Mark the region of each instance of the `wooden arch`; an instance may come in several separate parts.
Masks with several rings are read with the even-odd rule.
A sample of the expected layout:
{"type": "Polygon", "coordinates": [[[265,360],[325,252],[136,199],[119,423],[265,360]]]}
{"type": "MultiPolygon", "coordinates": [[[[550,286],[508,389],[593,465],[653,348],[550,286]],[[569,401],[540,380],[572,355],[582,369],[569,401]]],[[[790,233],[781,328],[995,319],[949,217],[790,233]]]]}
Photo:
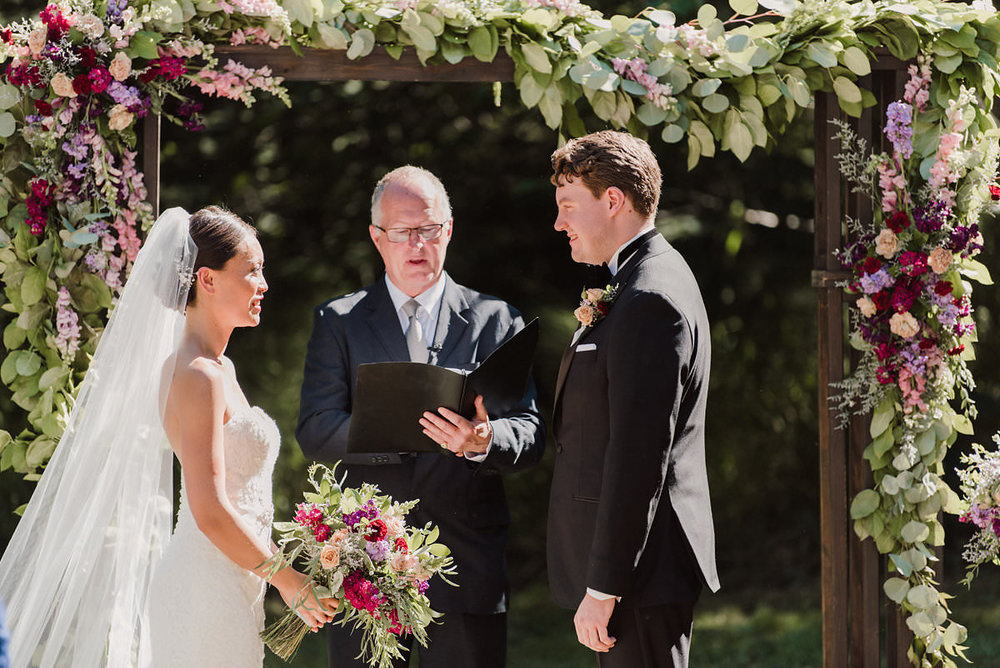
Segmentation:
{"type": "MultiPolygon", "coordinates": [[[[906,653],[913,638],[895,604],[887,601],[884,615],[880,614],[881,584],[887,577],[885,559],[879,556],[873,541],[859,541],[852,529],[848,505],[857,492],[873,486],[872,472],[861,455],[869,441],[867,418],[853,418],[848,429],[838,429],[830,405],[830,383],[844,379],[849,350],[845,342],[846,308],[843,289],[835,284],[848,277],[833,252],[845,244],[844,216],[865,219],[872,215],[871,202],[859,194],[849,194],[842,183],[835,157],[840,149],[829,122],[836,119],[849,122],[857,134],[877,151],[885,148],[881,124],[888,104],[902,96],[907,65],[881,49],[872,65],[872,74],[860,78],[858,84],[876,94],[877,105],[864,111],[858,120],[843,114],[833,93],[817,93],[815,100],[814,142],[815,150],[815,246],[812,284],[818,291],[818,381],[820,472],[823,659],[825,668],[867,668],[880,665],[883,655],[889,668],[911,666],[906,653]]],[[[422,65],[412,50],[406,49],[397,61],[382,51],[351,61],[344,51],[305,48],[300,56],[289,47],[219,46],[214,50],[219,59],[232,58],[252,68],[267,67],[288,81],[335,81],[358,80],[458,82],[511,82],[514,76],[514,62],[502,51],[489,63],[468,58],[456,64],[422,65]]],[[[143,124],[142,166],[154,214],[159,212],[160,117],[150,115],[143,124]]]]}

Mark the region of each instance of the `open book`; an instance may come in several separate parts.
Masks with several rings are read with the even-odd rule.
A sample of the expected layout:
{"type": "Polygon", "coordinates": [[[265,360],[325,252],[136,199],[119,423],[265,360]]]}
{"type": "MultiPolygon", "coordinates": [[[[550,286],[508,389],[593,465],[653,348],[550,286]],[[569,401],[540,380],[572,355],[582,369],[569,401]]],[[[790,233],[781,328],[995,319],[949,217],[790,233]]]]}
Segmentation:
{"type": "Polygon", "coordinates": [[[436,412],[441,405],[470,419],[475,415],[474,399],[481,394],[490,417],[501,416],[517,406],[524,396],[538,338],[538,322],[536,318],[495,349],[475,370],[467,372],[415,362],[392,362],[359,364],[347,448],[348,453],[399,452],[439,452],[443,448],[423,434],[419,421],[425,411],[436,412]]]}

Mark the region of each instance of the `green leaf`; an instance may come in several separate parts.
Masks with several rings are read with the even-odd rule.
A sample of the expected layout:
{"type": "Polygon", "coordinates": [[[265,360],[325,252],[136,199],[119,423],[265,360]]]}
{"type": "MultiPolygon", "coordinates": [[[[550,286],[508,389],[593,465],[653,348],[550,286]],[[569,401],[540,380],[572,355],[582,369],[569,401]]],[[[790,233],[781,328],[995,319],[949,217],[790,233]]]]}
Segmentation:
{"type": "Polygon", "coordinates": [[[867,489],[860,492],[854,499],[851,505],[850,513],[852,518],[856,520],[869,516],[878,508],[880,501],[878,493],[871,489],[867,489]]]}
{"type": "Polygon", "coordinates": [[[562,97],[560,92],[558,86],[554,85],[546,89],[543,96],[539,102],[539,108],[545,120],[547,126],[553,129],[558,128],[561,123],[562,117],[562,97]]]}
{"type": "Polygon", "coordinates": [[[930,531],[927,525],[921,522],[914,520],[910,520],[902,529],[900,535],[905,542],[910,543],[916,543],[924,541],[928,536],[930,531]]]}
{"type": "Polygon", "coordinates": [[[887,397],[877,406],[873,414],[870,429],[870,433],[873,438],[878,436],[889,427],[895,414],[895,409],[894,402],[891,397],[887,397]]]}
{"type": "Polygon", "coordinates": [[[726,44],[727,48],[730,52],[737,53],[741,52],[749,45],[749,36],[745,34],[735,34],[737,35],[732,35],[726,39],[726,44]]]}
{"type": "Polygon", "coordinates": [[[676,24],[676,17],[674,13],[670,11],[661,9],[653,10],[646,13],[646,17],[651,21],[659,25],[666,25],[671,26],[676,24]]]}
{"type": "Polygon", "coordinates": [[[39,390],[44,391],[49,389],[63,378],[69,374],[70,370],[68,367],[61,366],[48,369],[44,372],[39,380],[39,390]]]}
{"type": "Polygon", "coordinates": [[[326,48],[338,50],[344,50],[348,48],[348,39],[346,34],[340,29],[325,23],[321,23],[317,25],[317,31],[321,42],[326,48]]]}
{"type": "Polygon", "coordinates": [[[883,590],[888,598],[897,604],[901,604],[910,588],[909,583],[904,579],[896,577],[891,577],[883,585],[883,590]]]}
{"type": "Polygon", "coordinates": [[[697,17],[698,22],[702,28],[706,28],[711,22],[717,18],[717,10],[710,4],[707,3],[698,8],[697,17]]]}
{"type": "Polygon", "coordinates": [[[936,433],[933,428],[922,432],[917,436],[915,444],[920,454],[923,456],[930,454],[934,449],[937,443],[936,433]]]}
{"type": "Polygon", "coordinates": [[[375,44],[375,38],[374,33],[369,29],[366,28],[356,31],[352,34],[351,43],[346,55],[351,60],[355,60],[369,55],[373,49],[375,44]]]}
{"type": "Polygon", "coordinates": [[[130,40],[128,50],[136,57],[152,60],[158,58],[157,43],[161,37],[158,33],[147,31],[138,31],[130,40]]]}
{"type": "Polygon", "coordinates": [[[615,112],[617,108],[617,103],[616,96],[612,93],[598,90],[594,92],[591,101],[591,105],[596,115],[603,120],[609,120],[615,112]]]}
{"type": "Polygon", "coordinates": [[[992,285],[993,283],[989,270],[984,264],[974,259],[969,258],[962,261],[960,267],[960,271],[963,275],[984,285],[992,285]]]}
{"type": "Polygon", "coordinates": [[[834,91],[840,100],[850,103],[860,103],[862,99],[861,90],[850,80],[842,75],[834,79],[833,84],[834,91]]]}
{"type": "Polygon", "coordinates": [[[890,554],[889,556],[896,569],[904,578],[908,578],[913,573],[913,568],[909,560],[901,554],[890,554]]]}
{"type": "Polygon", "coordinates": [[[696,82],[692,87],[692,93],[697,96],[702,97],[708,96],[714,93],[718,90],[722,83],[720,79],[709,78],[711,79],[702,79],[696,82]]]}
{"type": "Polygon", "coordinates": [[[282,0],[282,6],[288,13],[291,20],[300,22],[306,28],[311,27],[314,21],[314,12],[311,0],[282,0]]]}
{"type": "Polygon", "coordinates": [[[751,153],[754,146],[754,142],[753,137],[749,129],[741,120],[737,120],[732,126],[729,136],[730,151],[742,162],[746,161],[751,153]]]}
{"type": "Polygon", "coordinates": [[[16,365],[17,373],[21,376],[31,376],[38,372],[42,363],[42,359],[37,353],[31,352],[24,352],[17,358],[16,365]]]}
{"type": "Polygon", "coordinates": [[[711,113],[720,113],[729,107],[729,101],[726,96],[718,93],[714,93],[704,98],[702,102],[703,108],[711,113]]]}
{"type": "Polygon", "coordinates": [[[47,277],[41,268],[32,266],[25,274],[21,286],[21,295],[24,306],[29,306],[38,303],[44,296],[47,277]]]}
{"type": "Polygon", "coordinates": [[[729,0],[729,4],[732,10],[736,13],[743,16],[751,16],[756,13],[758,5],[757,0],[729,0]]]}
{"type": "Polygon", "coordinates": [[[17,370],[17,362],[23,352],[15,352],[6,356],[2,363],[0,363],[0,380],[6,385],[10,385],[18,375],[17,370]]]}
{"type": "Polygon", "coordinates": [[[658,107],[650,102],[646,102],[636,111],[636,116],[640,122],[648,126],[654,126],[663,122],[667,116],[667,111],[658,107]]]}
{"type": "Polygon", "coordinates": [[[661,135],[662,140],[667,143],[676,143],[682,140],[686,134],[685,130],[676,124],[672,124],[665,127],[662,132],[661,135]]]}
{"type": "Polygon", "coordinates": [[[468,44],[475,58],[483,62],[492,62],[497,52],[498,45],[498,41],[495,36],[487,26],[478,26],[469,33],[468,44]]]}
{"type": "Polygon", "coordinates": [[[5,83],[0,86],[0,112],[9,109],[18,103],[20,99],[20,94],[17,88],[9,84],[5,83]]]}
{"type": "Polygon", "coordinates": [[[546,74],[552,74],[552,65],[543,47],[535,43],[530,42],[521,45],[521,50],[525,60],[530,67],[539,72],[546,74]]]}
{"type": "Polygon", "coordinates": [[[893,433],[891,429],[885,429],[872,443],[873,449],[876,455],[880,457],[890,450],[894,444],[893,433]]]}
{"type": "Polygon", "coordinates": [[[911,588],[907,595],[906,600],[918,609],[927,609],[932,607],[937,604],[938,597],[936,591],[931,587],[927,585],[920,585],[911,588]]]}
{"type": "Polygon", "coordinates": [[[964,59],[964,54],[956,53],[955,55],[947,56],[936,55],[933,60],[934,66],[940,71],[946,74],[954,73],[962,63],[964,59]]]}
{"type": "Polygon", "coordinates": [[[953,426],[959,433],[967,435],[974,435],[974,429],[971,421],[966,415],[956,414],[953,418],[953,426]]]}
{"type": "Polygon", "coordinates": [[[869,60],[863,51],[856,46],[850,46],[841,54],[841,58],[844,64],[855,74],[859,76],[865,76],[871,73],[871,65],[869,60]]]}
{"type": "Polygon", "coordinates": [[[422,25],[412,25],[408,26],[404,24],[403,29],[413,42],[415,47],[420,50],[431,52],[437,51],[437,41],[431,30],[422,25]]]}
{"type": "Polygon", "coordinates": [[[3,342],[4,346],[8,351],[13,350],[21,346],[25,339],[27,332],[16,325],[16,321],[11,321],[4,330],[3,337],[3,342]]]}
{"type": "Polygon", "coordinates": [[[14,116],[7,111],[0,113],[0,138],[7,138],[13,135],[15,131],[16,125],[14,116]]]}
{"type": "Polygon", "coordinates": [[[837,57],[833,50],[825,43],[821,41],[810,42],[806,50],[806,55],[817,64],[824,68],[834,68],[837,64],[837,57]]]}
{"type": "Polygon", "coordinates": [[[522,78],[519,89],[519,93],[523,104],[528,108],[532,108],[540,102],[546,90],[535,81],[534,77],[529,74],[522,78]]]}

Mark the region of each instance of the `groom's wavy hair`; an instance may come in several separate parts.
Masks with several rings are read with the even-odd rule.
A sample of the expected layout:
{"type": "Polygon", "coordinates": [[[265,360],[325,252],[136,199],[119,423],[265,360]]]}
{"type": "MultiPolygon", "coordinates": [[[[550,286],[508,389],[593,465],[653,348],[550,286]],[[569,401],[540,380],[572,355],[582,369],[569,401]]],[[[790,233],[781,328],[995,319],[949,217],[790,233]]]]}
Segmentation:
{"type": "MultiPolygon", "coordinates": [[[[234,213],[221,206],[211,205],[196,211],[190,218],[190,234],[197,247],[197,255],[193,270],[194,277],[200,268],[205,267],[215,270],[220,269],[239,252],[241,246],[249,238],[255,238],[257,234],[256,230],[234,213]]],[[[195,280],[188,292],[187,305],[194,305],[196,298],[195,280]]]]}
{"type": "Polygon", "coordinates": [[[615,131],[601,131],[570,140],[552,154],[553,175],[550,179],[555,186],[579,178],[595,197],[600,197],[610,187],[617,187],[628,196],[636,212],[649,219],[657,210],[661,190],[662,176],[655,156],[646,142],[628,133],[615,131]]]}

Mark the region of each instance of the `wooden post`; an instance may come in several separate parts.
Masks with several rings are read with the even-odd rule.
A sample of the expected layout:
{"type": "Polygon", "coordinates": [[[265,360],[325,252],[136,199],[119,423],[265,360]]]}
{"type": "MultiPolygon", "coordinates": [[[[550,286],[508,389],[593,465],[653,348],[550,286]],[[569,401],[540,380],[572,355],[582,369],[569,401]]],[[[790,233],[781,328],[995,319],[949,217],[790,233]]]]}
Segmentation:
{"type": "Polygon", "coordinates": [[[143,121],[143,140],[141,150],[142,169],[147,190],[147,201],[152,205],[154,218],[159,215],[160,154],[160,131],[161,117],[157,114],[150,113],[143,121]]]}
{"type": "MultiPolygon", "coordinates": [[[[894,604],[889,603],[885,609],[885,630],[880,627],[882,583],[889,574],[872,541],[859,541],[853,531],[849,517],[850,502],[859,491],[873,486],[871,471],[863,453],[871,439],[869,431],[870,418],[853,416],[845,430],[835,429],[836,415],[829,409],[830,383],[844,378],[846,317],[843,291],[834,282],[850,278],[832,252],[845,245],[844,216],[867,221],[873,217],[872,203],[860,194],[848,192],[842,185],[835,156],[840,150],[839,143],[830,138],[837,130],[829,122],[835,119],[848,120],[854,132],[876,152],[884,149],[882,126],[888,104],[900,97],[906,77],[905,64],[883,52],[873,66],[873,73],[859,83],[875,93],[878,104],[862,112],[860,119],[847,119],[838,108],[837,99],[829,94],[817,94],[815,106],[815,168],[816,228],[813,285],[819,289],[818,301],[820,366],[819,371],[820,466],[823,620],[823,659],[825,668],[866,668],[880,665],[883,653],[888,668],[903,668],[910,665],[905,653],[913,637],[894,604]]],[[[856,364],[858,355],[850,356],[856,364]]]]}

